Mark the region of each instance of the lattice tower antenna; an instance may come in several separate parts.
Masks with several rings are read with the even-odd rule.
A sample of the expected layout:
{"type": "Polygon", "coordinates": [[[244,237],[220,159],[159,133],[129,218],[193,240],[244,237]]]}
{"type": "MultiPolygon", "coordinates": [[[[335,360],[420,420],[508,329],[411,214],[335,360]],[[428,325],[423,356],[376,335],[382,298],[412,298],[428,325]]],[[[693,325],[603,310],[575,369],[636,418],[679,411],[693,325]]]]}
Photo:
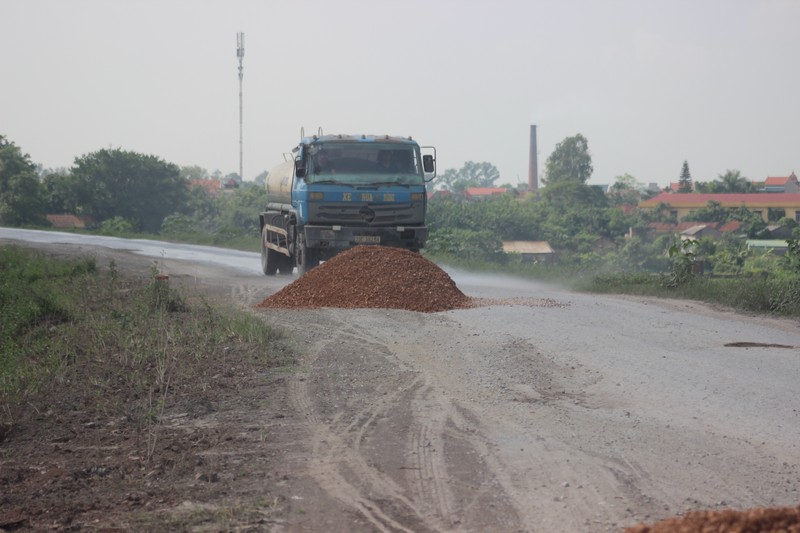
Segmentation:
{"type": "Polygon", "coordinates": [[[237,56],[239,64],[238,68],[239,86],[239,167],[240,173],[239,171],[240,180],[244,181],[243,168],[243,93],[242,89],[243,73],[244,41],[244,32],[237,32],[237,56]]]}

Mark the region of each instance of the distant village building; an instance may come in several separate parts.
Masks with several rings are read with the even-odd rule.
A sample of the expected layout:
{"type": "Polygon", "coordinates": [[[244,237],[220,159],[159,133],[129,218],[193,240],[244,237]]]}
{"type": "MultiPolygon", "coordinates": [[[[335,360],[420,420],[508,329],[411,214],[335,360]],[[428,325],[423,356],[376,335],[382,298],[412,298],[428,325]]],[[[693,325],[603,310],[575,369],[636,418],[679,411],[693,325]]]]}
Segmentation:
{"type": "Polygon", "coordinates": [[[694,223],[696,224],[680,232],[680,240],[698,240],[705,237],[716,239],[721,236],[721,232],[716,228],[716,224],[694,223]]]}
{"type": "Polygon", "coordinates": [[[770,193],[800,193],[800,185],[798,182],[798,178],[793,171],[789,176],[783,177],[767,177],[763,184],[763,191],[770,193]]]}
{"type": "Polygon", "coordinates": [[[523,260],[533,262],[547,262],[552,260],[555,253],[547,241],[503,241],[503,251],[506,253],[513,253],[520,254],[523,260]]]}
{"type": "Polygon", "coordinates": [[[709,202],[718,202],[722,208],[731,209],[745,208],[761,217],[765,222],[769,221],[769,210],[782,210],[785,216],[800,222],[800,193],[734,193],[712,193],[706,194],[688,193],[684,194],[668,193],[662,193],[652,198],[639,203],[639,208],[645,211],[652,211],[657,209],[663,204],[669,209],[670,213],[677,221],[681,221],[692,212],[708,207],[709,202]]]}
{"type": "Polygon", "coordinates": [[[496,195],[501,195],[509,192],[509,189],[504,187],[474,187],[465,189],[465,195],[470,199],[484,199],[484,198],[496,195]]]}
{"type": "Polygon", "coordinates": [[[211,179],[194,179],[190,180],[190,185],[202,188],[208,195],[212,197],[216,197],[220,192],[222,187],[220,179],[211,179]]]}
{"type": "Polygon", "coordinates": [[[741,229],[741,222],[737,221],[730,221],[723,224],[718,222],[710,222],[686,221],[677,223],[651,222],[644,231],[636,231],[631,229],[629,233],[629,237],[635,235],[643,237],[654,237],[660,235],[680,235],[682,239],[698,239],[704,237],[710,237],[717,238],[723,234],[736,233],[741,229]]]}
{"type": "Polygon", "coordinates": [[[91,229],[96,227],[96,223],[92,217],[85,215],[59,214],[50,214],[45,216],[53,227],[61,229],[91,229]]]}

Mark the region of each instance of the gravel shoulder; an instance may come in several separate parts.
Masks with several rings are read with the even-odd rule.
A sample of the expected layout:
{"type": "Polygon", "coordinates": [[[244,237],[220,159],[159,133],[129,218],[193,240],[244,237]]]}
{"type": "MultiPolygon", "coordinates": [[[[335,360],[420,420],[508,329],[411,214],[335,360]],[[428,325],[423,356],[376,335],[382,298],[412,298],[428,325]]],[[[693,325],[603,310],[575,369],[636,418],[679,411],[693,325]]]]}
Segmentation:
{"type": "MultiPolygon", "coordinates": [[[[36,529],[133,530],[144,524],[150,530],[379,531],[614,531],[700,509],[794,506],[800,501],[800,402],[793,392],[800,367],[798,349],[728,348],[725,343],[744,341],[800,346],[796,322],[743,316],[692,303],[577,295],[529,284],[477,287],[467,294],[485,299],[480,307],[435,313],[377,309],[267,309],[254,307],[289,280],[258,278],[215,267],[177,262],[166,264],[173,282],[250,311],[290,333],[300,362],[295,368],[256,374],[232,370],[224,385],[170,411],[165,421],[165,444],[174,447],[172,464],[134,480],[92,477],[72,484],[46,484],[46,476],[71,476],[135,449],[109,452],[97,432],[83,438],[77,428],[67,444],[54,438],[0,443],[0,487],[41,475],[39,495],[59,487],[57,496],[77,501],[70,516],[39,516],[36,529]]],[[[145,274],[152,260],[104,248],[46,245],[51,253],[97,253],[101,267],[112,257],[131,274],[145,274]]],[[[25,510],[0,506],[0,528],[13,529],[25,510]]]]}

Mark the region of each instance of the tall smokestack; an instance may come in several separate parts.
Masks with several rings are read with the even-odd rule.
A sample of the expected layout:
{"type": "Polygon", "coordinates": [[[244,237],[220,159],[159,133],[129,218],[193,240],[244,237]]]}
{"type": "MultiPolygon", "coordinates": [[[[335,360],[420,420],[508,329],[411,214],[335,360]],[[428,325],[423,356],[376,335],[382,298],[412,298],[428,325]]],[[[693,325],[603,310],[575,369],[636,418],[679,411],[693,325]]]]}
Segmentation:
{"type": "Polygon", "coordinates": [[[529,161],[528,186],[530,191],[538,191],[538,169],[537,150],[536,127],[535,125],[530,125],[530,138],[529,161]]]}

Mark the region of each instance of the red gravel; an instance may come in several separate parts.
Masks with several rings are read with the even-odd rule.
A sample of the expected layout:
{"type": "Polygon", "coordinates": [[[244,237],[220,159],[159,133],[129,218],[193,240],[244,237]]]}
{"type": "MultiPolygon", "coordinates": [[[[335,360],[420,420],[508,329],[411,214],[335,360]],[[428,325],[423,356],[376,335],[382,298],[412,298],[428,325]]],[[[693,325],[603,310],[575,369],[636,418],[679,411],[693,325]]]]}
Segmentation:
{"type": "Polygon", "coordinates": [[[275,308],[316,308],[325,307],[348,308],[388,308],[422,312],[434,312],[473,307],[472,301],[458,289],[450,276],[432,262],[417,253],[402,249],[379,246],[358,246],[341,253],[305,274],[262,302],[258,307],[275,308]]]}
{"type": "Polygon", "coordinates": [[[719,511],[702,511],[688,512],[686,516],[667,519],[650,526],[638,525],[625,529],[623,533],[800,533],[800,507],[795,508],[758,508],[742,511],[727,510],[719,511]]]}

